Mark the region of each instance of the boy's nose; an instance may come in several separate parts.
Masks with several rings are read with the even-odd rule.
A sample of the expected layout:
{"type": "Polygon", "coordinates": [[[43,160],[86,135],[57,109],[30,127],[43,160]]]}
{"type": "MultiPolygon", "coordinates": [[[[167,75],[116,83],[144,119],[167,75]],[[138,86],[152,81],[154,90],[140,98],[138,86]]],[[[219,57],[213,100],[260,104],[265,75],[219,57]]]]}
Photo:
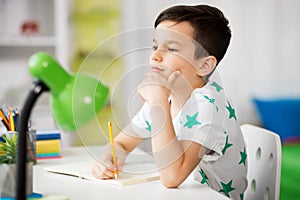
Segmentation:
{"type": "Polygon", "coordinates": [[[153,51],[152,56],[152,60],[160,62],[163,60],[163,55],[162,55],[164,50],[160,49],[156,49],[158,50],[153,51]]]}

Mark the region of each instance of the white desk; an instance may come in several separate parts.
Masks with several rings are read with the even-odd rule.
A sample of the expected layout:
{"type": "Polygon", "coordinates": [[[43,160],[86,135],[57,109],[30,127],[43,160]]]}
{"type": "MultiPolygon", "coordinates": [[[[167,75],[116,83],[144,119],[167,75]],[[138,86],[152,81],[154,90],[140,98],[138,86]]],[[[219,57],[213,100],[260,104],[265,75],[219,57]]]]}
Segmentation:
{"type": "MultiPolygon", "coordinates": [[[[206,186],[189,179],[186,180],[179,188],[173,189],[169,189],[164,187],[159,180],[139,184],[124,186],[114,186],[112,185],[95,183],[75,177],[51,173],[44,171],[44,167],[49,165],[69,163],[79,161],[90,160],[92,155],[88,152],[96,152],[100,149],[93,147],[86,149],[82,147],[72,147],[62,151],[62,158],[49,160],[44,160],[38,161],[38,164],[34,166],[33,191],[43,194],[44,196],[51,195],[62,195],[67,197],[71,200],[98,200],[102,199],[117,200],[133,200],[137,199],[150,200],[175,200],[179,199],[192,200],[196,199],[215,200],[228,200],[228,198],[206,186]]],[[[139,157],[147,157],[147,155],[135,154],[135,158],[139,157]]],[[[134,156],[127,159],[134,159],[134,156]]]]}

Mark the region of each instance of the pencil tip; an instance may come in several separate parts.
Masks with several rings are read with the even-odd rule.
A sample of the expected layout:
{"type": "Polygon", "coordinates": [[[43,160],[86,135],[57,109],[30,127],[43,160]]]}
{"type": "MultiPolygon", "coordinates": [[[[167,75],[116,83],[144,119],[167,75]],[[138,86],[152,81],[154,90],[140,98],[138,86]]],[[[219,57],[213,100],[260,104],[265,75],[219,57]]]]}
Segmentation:
{"type": "Polygon", "coordinates": [[[114,176],[116,180],[118,178],[118,174],[115,173],[114,176]]]}

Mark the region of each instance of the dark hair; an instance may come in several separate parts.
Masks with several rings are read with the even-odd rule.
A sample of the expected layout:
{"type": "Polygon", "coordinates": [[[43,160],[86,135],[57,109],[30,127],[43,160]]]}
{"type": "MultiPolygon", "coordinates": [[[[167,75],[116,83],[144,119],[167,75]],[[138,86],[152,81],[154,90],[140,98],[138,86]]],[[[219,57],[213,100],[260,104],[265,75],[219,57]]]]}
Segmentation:
{"type": "MultiPolygon", "coordinates": [[[[231,31],[228,25],[229,23],[221,11],[217,8],[206,5],[197,5],[193,6],[181,5],[177,5],[169,8],[161,12],[155,21],[154,25],[155,29],[162,21],[168,20],[173,21],[178,23],[183,22],[189,22],[194,30],[194,37],[193,39],[203,47],[209,55],[212,55],[216,57],[218,63],[221,61],[225,54],[229,45],[231,36],[231,31]]],[[[195,57],[197,58],[201,57],[203,50],[197,48],[195,53],[195,57]]]]}

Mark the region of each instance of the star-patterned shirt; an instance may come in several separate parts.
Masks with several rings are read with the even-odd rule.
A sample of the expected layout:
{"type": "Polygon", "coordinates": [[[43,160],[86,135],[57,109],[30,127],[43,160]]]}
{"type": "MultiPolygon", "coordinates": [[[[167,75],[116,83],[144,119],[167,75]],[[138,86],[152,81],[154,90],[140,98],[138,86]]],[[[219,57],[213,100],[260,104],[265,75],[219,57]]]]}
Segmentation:
{"type": "MultiPolygon", "coordinates": [[[[198,166],[193,173],[194,178],[202,184],[205,184],[217,191],[232,199],[238,200],[243,199],[243,195],[247,185],[247,157],[245,143],[241,131],[240,126],[237,120],[235,108],[230,100],[225,94],[223,89],[220,84],[215,81],[209,81],[204,87],[195,89],[192,93],[190,98],[186,102],[177,116],[173,119],[173,123],[176,134],[177,140],[190,140],[198,143],[210,150],[208,155],[204,155],[198,166]]],[[[149,107],[146,102],[141,109],[132,120],[132,126],[137,133],[142,137],[147,138],[151,138],[151,123],[149,107]]]]}

